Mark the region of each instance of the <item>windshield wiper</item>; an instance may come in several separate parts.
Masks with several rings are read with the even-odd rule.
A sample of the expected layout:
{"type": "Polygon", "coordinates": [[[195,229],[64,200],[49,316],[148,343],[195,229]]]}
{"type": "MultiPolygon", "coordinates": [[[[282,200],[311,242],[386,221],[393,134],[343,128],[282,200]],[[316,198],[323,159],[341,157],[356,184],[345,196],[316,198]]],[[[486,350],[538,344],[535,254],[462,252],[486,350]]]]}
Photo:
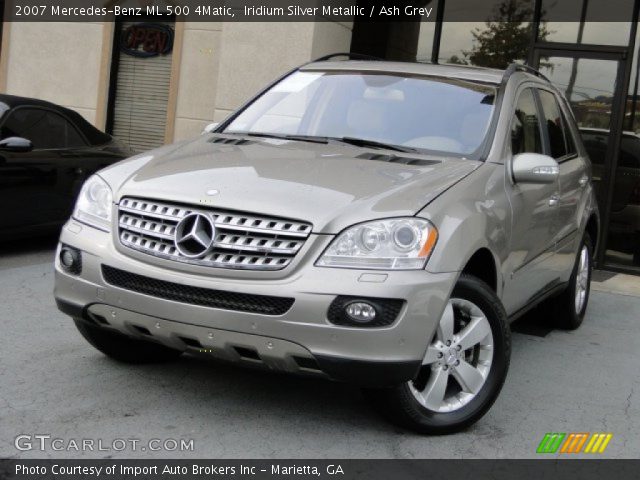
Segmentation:
{"type": "Polygon", "coordinates": [[[259,132],[229,132],[237,135],[241,135],[253,137],[270,138],[286,140],[326,144],[330,140],[345,143],[356,146],[365,147],[379,148],[408,153],[416,153],[420,151],[414,148],[391,144],[361,138],[351,137],[329,137],[305,135],[265,133],[259,132]]]}
{"type": "Polygon", "coordinates": [[[331,138],[335,140],[352,145],[362,147],[368,147],[385,149],[402,152],[409,153],[414,153],[418,152],[418,149],[392,144],[365,139],[361,138],[349,137],[342,137],[338,138],[331,138]]]}
{"type": "Polygon", "coordinates": [[[272,138],[286,140],[299,141],[315,143],[321,143],[325,144],[328,143],[328,139],[326,137],[314,136],[299,135],[287,134],[281,134],[259,133],[248,132],[246,133],[239,133],[237,134],[255,137],[272,138]]]}

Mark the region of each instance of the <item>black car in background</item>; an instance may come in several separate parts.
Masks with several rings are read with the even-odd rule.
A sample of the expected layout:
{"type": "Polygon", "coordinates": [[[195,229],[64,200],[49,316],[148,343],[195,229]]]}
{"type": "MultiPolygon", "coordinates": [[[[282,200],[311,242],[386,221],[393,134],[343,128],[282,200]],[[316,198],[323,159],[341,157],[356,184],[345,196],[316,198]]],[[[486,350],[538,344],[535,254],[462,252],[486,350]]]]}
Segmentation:
{"type": "Polygon", "coordinates": [[[55,231],[69,218],[77,195],[85,179],[98,170],[134,154],[128,147],[92,126],[78,113],[63,107],[41,100],[0,94],[0,206],[0,241],[55,231]]]}

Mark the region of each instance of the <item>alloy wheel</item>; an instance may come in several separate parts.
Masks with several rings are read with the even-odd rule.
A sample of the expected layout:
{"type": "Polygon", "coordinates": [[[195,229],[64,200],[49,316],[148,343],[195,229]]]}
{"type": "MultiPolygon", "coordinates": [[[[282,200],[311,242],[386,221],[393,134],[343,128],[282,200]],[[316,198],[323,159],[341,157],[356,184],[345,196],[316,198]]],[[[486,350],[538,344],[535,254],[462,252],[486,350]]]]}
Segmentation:
{"type": "Polygon", "coordinates": [[[460,409],[475,398],[485,383],[491,369],[494,350],[494,340],[490,324],[482,310],[475,303],[459,298],[452,298],[448,302],[441,318],[434,338],[428,347],[423,360],[421,373],[416,380],[409,382],[409,389],[418,402],[428,410],[441,413],[451,412],[460,409]]]}
{"type": "Polygon", "coordinates": [[[580,314],[582,311],[586,302],[588,289],[590,262],[589,255],[589,251],[586,245],[583,245],[580,254],[580,256],[576,278],[575,299],[575,310],[576,314],[580,314]]]}

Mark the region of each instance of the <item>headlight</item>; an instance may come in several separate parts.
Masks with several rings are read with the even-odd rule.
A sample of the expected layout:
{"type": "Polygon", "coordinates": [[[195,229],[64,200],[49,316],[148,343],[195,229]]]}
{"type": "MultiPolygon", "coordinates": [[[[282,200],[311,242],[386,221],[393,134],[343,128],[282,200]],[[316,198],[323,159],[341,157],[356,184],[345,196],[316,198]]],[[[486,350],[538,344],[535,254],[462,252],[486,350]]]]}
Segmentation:
{"type": "Polygon", "coordinates": [[[437,229],[428,221],[415,218],[398,218],[365,223],[351,227],[340,234],[330,245],[317,262],[316,266],[362,269],[403,270],[424,268],[438,237],[437,229]]]}
{"type": "Polygon", "coordinates": [[[79,194],[73,215],[75,219],[99,229],[106,231],[110,230],[112,206],[113,198],[111,190],[107,183],[96,175],[92,175],[84,184],[79,194]]]}

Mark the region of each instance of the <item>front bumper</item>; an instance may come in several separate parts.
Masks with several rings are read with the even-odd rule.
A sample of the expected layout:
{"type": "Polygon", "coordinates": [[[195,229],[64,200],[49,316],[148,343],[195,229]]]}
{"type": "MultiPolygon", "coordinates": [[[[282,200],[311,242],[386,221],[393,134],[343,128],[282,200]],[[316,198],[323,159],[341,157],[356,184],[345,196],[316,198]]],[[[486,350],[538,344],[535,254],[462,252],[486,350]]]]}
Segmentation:
{"type": "Polygon", "coordinates": [[[60,242],[82,251],[82,271],[78,276],[63,272],[56,255],[55,297],[60,309],[70,315],[141,339],[159,342],[175,348],[289,372],[314,373],[367,386],[393,385],[414,378],[457,277],[457,272],[435,274],[424,271],[378,272],[314,267],[313,262],[332,238],[311,235],[303,258],[280,278],[260,278],[253,271],[242,277],[237,274],[226,276],[224,270],[214,269],[207,275],[180,270],[170,262],[146,262],[116,247],[112,235],[70,220],[63,229],[60,242]],[[238,293],[295,298],[293,306],[283,315],[267,315],[199,306],[146,295],[109,285],[102,276],[102,265],[160,280],[197,287],[238,293]],[[327,319],[328,306],[339,295],[363,297],[404,299],[406,303],[394,323],[387,327],[363,328],[332,325],[327,319]]]}

